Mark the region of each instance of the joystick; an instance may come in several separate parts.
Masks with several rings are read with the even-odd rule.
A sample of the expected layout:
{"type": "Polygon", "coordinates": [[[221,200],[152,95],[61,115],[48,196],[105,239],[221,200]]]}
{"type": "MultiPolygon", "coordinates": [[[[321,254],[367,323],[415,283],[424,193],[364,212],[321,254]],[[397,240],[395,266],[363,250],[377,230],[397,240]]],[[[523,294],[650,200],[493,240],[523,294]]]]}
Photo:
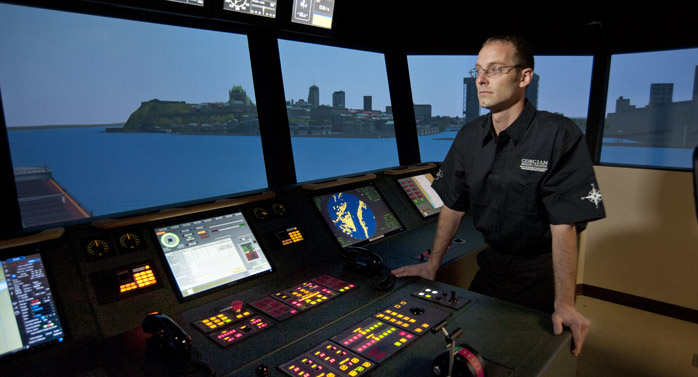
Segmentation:
{"type": "Polygon", "coordinates": [[[269,374],[269,370],[268,366],[264,365],[265,364],[261,364],[257,366],[255,370],[255,377],[264,377],[268,375],[269,374]]]}
{"type": "Polygon", "coordinates": [[[457,377],[485,377],[485,363],[483,358],[472,347],[465,345],[455,346],[456,339],[462,335],[462,329],[458,328],[450,334],[445,328],[446,322],[444,321],[431,329],[432,333],[438,332],[439,330],[443,332],[449,350],[438,355],[434,360],[432,364],[432,372],[434,376],[457,377]]]}

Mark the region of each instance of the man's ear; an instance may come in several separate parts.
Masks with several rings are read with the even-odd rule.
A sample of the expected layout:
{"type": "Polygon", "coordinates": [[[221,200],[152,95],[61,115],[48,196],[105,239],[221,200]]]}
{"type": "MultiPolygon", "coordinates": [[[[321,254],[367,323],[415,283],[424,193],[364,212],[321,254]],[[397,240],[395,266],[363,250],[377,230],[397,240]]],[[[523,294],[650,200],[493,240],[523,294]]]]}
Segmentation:
{"type": "Polygon", "coordinates": [[[533,76],[533,69],[531,68],[523,68],[521,72],[520,80],[519,85],[521,87],[527,87],[532,82],[533,76]]]}

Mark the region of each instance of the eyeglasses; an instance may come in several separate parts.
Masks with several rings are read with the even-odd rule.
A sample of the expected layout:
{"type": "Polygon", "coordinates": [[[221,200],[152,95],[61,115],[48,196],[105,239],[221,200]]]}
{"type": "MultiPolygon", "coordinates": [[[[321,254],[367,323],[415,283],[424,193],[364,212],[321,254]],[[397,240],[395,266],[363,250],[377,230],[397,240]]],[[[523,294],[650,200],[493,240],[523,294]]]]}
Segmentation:
{"type": "Polygon", "coordinates": [[[473,78],[477,78],[479,75],[484,73],[488,77],[494,76],[501,73],[508,74],[511,70],[515,68],[519,68],[524,67],[521,65],[515,65],[511,66],[492,66],[485,69],[483,68],[475,68],[468,71],[473,78]],[[509,70],[505,72],[502,70],[509,68],[509,70]]]}

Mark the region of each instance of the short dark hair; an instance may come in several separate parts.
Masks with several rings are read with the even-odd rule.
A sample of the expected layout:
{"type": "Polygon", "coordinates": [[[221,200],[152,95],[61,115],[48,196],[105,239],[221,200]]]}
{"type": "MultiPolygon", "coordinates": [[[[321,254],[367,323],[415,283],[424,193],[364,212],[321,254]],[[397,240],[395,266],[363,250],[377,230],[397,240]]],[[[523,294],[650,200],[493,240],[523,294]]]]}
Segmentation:
{"type": "Polygon", "coordinates": [[[525,68],[529,68],[534,69],[534,59],[532,47],[527,41],[522,38],[515,35],[501,35],[488,38],[483,44],[483,48],[487,44],[496,42],[505,43],[511,43],[514,47],[516,52],[515,57],[518,61],[517,64],[525,68]]]}

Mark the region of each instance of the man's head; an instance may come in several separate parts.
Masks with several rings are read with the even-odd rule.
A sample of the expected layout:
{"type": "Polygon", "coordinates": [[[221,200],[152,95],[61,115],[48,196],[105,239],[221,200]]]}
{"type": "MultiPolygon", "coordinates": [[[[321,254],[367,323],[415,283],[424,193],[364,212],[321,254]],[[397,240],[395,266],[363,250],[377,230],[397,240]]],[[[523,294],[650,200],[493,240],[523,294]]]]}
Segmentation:
{"type": "Polygon", "coordinates": [[[474,73],[478,90],[478,97],[481,106],[495,112],[505,111],[517,105],[523,105],[526,87],[530,84],[533,73],[533,57],[530,46],[523,39],[513,36],[499,36],[488,39],[484,44],[478,55],[476,66],[474,73]]]}
{"type": "Polygon", "coordinates": [[[529,68],[534,69],[534,58],[533,51],[530,45],[526,40],[514,35],[501,35],[488,38],[483,44],[482,48],[489,43],[497,42],[511,44],[515,50],[515,54],[516,64],[524,68],[529,68]]]}

